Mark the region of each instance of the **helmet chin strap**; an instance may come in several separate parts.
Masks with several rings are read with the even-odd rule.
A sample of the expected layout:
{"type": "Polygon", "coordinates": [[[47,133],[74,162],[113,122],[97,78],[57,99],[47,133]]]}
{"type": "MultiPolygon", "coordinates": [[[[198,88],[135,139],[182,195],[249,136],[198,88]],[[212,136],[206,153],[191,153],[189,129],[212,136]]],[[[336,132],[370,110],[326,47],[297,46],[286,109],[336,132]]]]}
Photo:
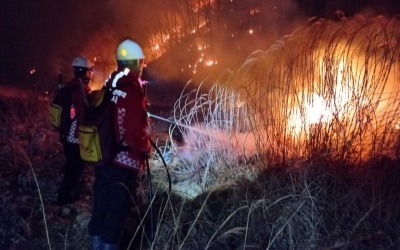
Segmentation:
{"type": "Polygon", "coordinates": [[[89,83],[91,79],[87,77],[82,77],[82,79],[86,85],[87,84],[89,83]]]}

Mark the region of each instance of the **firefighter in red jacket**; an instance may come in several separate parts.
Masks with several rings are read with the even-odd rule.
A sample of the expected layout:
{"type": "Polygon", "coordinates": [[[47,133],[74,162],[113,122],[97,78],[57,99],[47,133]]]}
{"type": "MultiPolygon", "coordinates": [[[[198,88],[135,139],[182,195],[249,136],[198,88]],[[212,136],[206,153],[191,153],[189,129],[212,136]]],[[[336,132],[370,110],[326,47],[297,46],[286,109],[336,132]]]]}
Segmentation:
{"type": "Polygon", "coordinates": [[[59,89],[54,101],[55,103],[59,100],[67,107],[62,107],[67,111],[65,115],[69,118],[62,119],[59,130],[60,132],[60,139],[62,143],[65,157],[65,163],[63,179],[58,190],[57,199],[57,203],[61,205],[70,204],[78,199],[78,185],[83,172],[84,162],[80,157],[78,136],[77,135],[77,116],[83,107],[83,103],[78,102],[74,96],[77,94],[81,95],[82,87],[88,88],[88,84],[89,84],[93,75],[93,65],[90,60],[82,56],[78,56],[72,61],[72,66],[74,73],[74,78],[59,89]]]}
{"type": "Polygon", "coordinates": [[[141,87],[141,76],[144,65],[144,56],[141,48],[138,44],[131,40],[127,39],[118,46],[116,56],[118,67],[116,71],[112,73],[109,79],[105,83],[105,89],[112,89],[113,113],[112,121],[116,139],[119,145],[119,149],[111,166],[95,167],[95,173],[96,177],[94,187],[94,201],[92,215],[89,225],[89,233],[91,237],[91,249],[118,249],[121,235],[123,231],[124,223],[130,208],[133,204],[130,192],[135,188],[137,176],[144,167],[145,160],[149,157],[151,147],[147,132],[148,130],[148,122],[146,108],[146,100],[141,87]]]}

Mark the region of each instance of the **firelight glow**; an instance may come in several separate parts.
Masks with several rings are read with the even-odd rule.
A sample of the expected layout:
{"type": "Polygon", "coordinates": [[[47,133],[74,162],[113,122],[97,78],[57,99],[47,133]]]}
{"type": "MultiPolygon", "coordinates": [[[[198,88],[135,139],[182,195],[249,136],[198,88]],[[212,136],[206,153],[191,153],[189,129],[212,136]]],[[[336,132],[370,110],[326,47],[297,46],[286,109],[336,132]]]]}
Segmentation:
{"type": "MultiPolygon", "coordinates": [[[[288,120],[288,130],[298,136],[303,132],[309,132],[310,126],[320,123],[329,123],[335,118],[354,117],[357,111],[352,103],[352,96],[363,96],[362,99],[358,98],[359,102],[356,106],[363,107],[368,105],[368,98],[362,95],[361,86],[361,80],[355,80],[358,71],[362,70],[357,63],[352,62],[348,62],[344,59],[337,56],[336,68],[335,85],[332,92],[328,97],[324,97],[316,92],[311,92],[304,90],[297,95],[294,103],[299,103],[293,107],[293,110],[288,120]],[[351,69],[346,71],[346,67],[351,69]],[[353,67],[348,67],[350,65],[353,67]]],[[[326,62],[321,58],[319,58],[319,62],[318,79],[327,79],[326,75],[327,73],[326,62]]],[[[314,83],[315,89],[318,90],[319,83],[314,83]]]]}
{"type": "MultiPolygon", "coordinates": [[[[303,102],[303,108],[299,107],[295,108],[293,113],[289,118],[288,123],[288,127],[290,131],[295,132],[296,135],[299,135],[304,128],[309,128],[309,126],[322,122],[329,122],[333,117],[332,111],[327,108],[327,103],[322,97],[315,93],[313,93],[310,99],[303,102]]],[[[304,94],[300,94],[299,97],[304,96],[304,94]]]]}
{"type": "Polygon", "coordinates": [[[211,60],[208,60],[205,62],[206,66],[211,66],[215,64],[216,62],[215,61],[210,59],[211,60]]]}

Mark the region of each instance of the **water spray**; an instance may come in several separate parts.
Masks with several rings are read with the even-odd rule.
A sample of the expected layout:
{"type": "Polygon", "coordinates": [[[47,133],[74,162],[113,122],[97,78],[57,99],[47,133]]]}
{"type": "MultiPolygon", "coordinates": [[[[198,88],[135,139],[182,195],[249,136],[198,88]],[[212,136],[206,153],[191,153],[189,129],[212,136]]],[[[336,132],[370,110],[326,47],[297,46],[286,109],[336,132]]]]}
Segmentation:
{"type": "Polygon", "coordinates": [[[191,126],[185,125],[175,121],[172,121],[168,119],[152,114],[149,112],[147,112],[148,117],[154,118],[159,120],[167,122],[171,124],[172,124],[189,129],[196,132],[203,134],[208,134],[207,132],[197,128],[191,126]]]}

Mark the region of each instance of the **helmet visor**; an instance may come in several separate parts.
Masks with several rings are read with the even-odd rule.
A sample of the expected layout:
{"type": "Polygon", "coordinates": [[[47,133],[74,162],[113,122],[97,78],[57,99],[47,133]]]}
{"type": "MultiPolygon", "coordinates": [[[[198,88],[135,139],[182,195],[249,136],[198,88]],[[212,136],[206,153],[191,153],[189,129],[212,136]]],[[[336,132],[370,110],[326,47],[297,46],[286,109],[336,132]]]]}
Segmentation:
{"type": "Polygon", "coordinates": [[[119,60],[118,62],[118,66],[122,67],[126,67],[130,69],[142,70],[145,66],[145,60],[143,59],[139,59],[137,60],[119,60]]]}

